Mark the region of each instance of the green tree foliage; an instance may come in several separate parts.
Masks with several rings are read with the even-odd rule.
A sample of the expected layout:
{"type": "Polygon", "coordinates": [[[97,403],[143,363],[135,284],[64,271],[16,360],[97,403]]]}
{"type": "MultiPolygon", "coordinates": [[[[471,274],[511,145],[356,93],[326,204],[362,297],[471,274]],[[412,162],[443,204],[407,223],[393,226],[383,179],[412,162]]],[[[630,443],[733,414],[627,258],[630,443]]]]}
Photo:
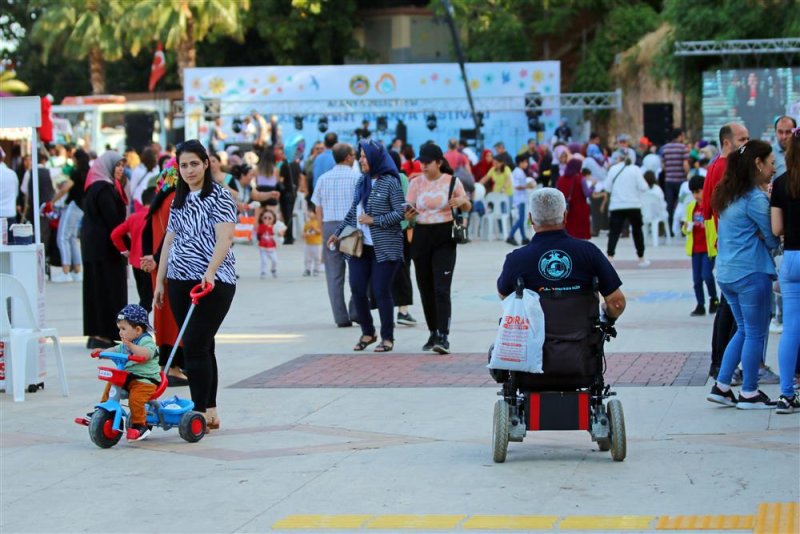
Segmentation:
{"type": "Polygon", "coordinates": [[[279,65],[342,64],[345,57],[357,48],[357,44],[353,37],[353,23],[356,18],[356,0],[262,0],[254,4],[251,16],[259,38],[259,45],[267,49],[274,59],[274,63],[279,65]]]}
{"type": "Polygon", "coordinates": [[[31,38],[42,46],[41,50],[43,63],[47,64],[52,55],[59,55],[64,58],[81,60],[88,57],[90,80],[93,94],[105,93],[105,62],[119,60],[124,53],[122,27],[119,23],[121,16],[132,4],[132,0],[36,0],[31,3],[31,8],[38,9],[41,14],[36,20],[32,29],[31,38]]]}
{"type": "MultiPolygon", "coordinates": [[[[456,21],[464,37],[467,57],[471,61],[499,61],[555,59],[564,61],[571,67],[577,66],[573,77],[571,71],[566,73],[572,81],[572,91],[610,91],[609,71],[617,54],[637,41],[641,36],[658,26],[661,1],[654,0],[452,0],[456,21]],[[584,34],[587,39],[584,50],[584,34]]],[[[441,13],[441,2],[435,0],[429,5],[441,13]]]]}
{"type": "Polygon", "coordinates": [[[127,27],[127,40],[132,54],[136,57],[141,48],[157,40],[163,41],[166,50],[174,50],[177,56],[178,73],[182,85],[184,68],[196,67],[196,43],[207,39],[213,42],[222,37],[228,37],[240,41],[244,38],[245,14],[250,8],[250,0],[136,0],[133,7],[127,13],[123,24],[127,27]]]}
{"type": "Polygon", "coordinates": [[[610,74],[610,69],[614,62],[616,55],[634,45],[641,37],[657,28],[661,21],[660,17],[653,7],[643,2],[634,1],[629,3],[621,3],[612,8],[608,13],[586,53],[586,57],[579,65],[576,71],[572,86],[573,90],[579,92],[610,91],[614,89],[610,74]]]}

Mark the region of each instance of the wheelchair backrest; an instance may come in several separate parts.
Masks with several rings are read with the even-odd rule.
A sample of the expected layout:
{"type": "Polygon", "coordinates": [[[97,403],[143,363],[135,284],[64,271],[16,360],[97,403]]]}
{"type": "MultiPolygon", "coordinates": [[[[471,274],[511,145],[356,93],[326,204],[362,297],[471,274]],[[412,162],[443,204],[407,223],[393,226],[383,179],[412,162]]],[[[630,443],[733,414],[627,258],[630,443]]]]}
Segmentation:
{"type": "Polygon", "coordinates": [[[591,332],[599,320],[600,311],[598,295],[593,291],[565,291],[557,290],[539,292],[540,302],[545,318],[545,331],[547,336],[563,336],[573,334],[577,332],[591,332]]]}

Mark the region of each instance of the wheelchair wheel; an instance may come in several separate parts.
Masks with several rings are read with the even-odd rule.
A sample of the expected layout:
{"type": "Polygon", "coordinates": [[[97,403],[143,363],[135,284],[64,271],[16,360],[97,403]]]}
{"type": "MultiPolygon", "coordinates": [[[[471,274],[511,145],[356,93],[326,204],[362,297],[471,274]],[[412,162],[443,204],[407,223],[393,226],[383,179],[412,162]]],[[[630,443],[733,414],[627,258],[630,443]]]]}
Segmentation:
{"type": "Polygon", "coordinates": [[[609,451],[611,447],[611,442],[609,438],[599,438],[597,441],[597,445],[599,450],[602,451],[609,451]]]}
{"type": "Polygon", "coordinates": [[[609,419],[610,429],[610,449],[613,461],[623,461],[626,456],[626,437],[623,408],[621,402],[617,399],[613,399],[608,402],[607,411],[609,419]]]}
{"type": "Polygon", "coordinates": [[[122,432],[118,431],[113,428],[114,420],[114,414],[103,409],[96,409],[92,416],[89,425],[89,434],[93,443],[102,448],[108,448],[112,447],[118,443],[122,436],[122,432]]]}
{"type": "Polygon", "coordinates": [[[505,400],[501,399],[496,402],[494,409],[492,445],[493,460],[497,463],[503,463],[506,459],[509,437],[509,405],[505,400]]]}

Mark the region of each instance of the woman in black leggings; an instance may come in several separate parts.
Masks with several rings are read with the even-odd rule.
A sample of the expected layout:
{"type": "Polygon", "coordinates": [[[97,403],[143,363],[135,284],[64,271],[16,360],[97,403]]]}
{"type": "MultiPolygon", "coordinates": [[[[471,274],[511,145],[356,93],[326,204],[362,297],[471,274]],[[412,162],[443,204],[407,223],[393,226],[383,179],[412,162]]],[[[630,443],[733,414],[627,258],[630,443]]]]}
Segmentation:
{"type": "Polygon", "coordinates": [[[453,213],[457,209],[465,213],[470,212],[471,204],[461,183],[453,174],[439,147],[432,143],[421,146],[419,160],[422,165],[423,174],[410,183],[407,198],[409,207],[406,213],[407,219],[416,221],[410,250],[415,266],[416,279],[430,336],[423,349],[443,354],[449,353],[449,333],[451,314],[451,303],[450,294],[456,258],[456,243],[452,237],[453,213]]]}
{"type": "Polygon", "coordinates": [[[176,190],[161,254],[168,259],[160,262],[154,294],[154,305],[161,306],[165,295],[164,281],[168,280],[166,293],[177,324],[183,325],[191,303],[189,291],[198,284],[212,287],[211,292],[200,300],[184,332],[183,345],[190,390],[195,410],[203,413],[209,429],[219,428],[217,405],[218,374],[214,338],[229,309],[235,293],[235,262],[231,247],[236,219],[236,204],[228,191],[214,182],[209,166],[209,158],[203,146],[196,140],[189,140],[177,146],[177,160],[181,179],[177,181],[176,190]]]}

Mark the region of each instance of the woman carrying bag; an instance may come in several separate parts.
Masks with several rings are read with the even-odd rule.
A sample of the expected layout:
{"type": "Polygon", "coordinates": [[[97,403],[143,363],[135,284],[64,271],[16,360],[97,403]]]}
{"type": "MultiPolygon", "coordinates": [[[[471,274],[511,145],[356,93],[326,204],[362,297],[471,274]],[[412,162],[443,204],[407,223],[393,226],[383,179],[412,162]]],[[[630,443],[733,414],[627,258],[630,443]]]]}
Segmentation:
{"type": "Polygon", "coordinates": [[[421,148],[419,158],[423,171],[420,177],[411,182],[407,196],[408,208],[405,216],[410,220],[416,218],[411,249],[411,256],[415,264],[415,272],[425,317],[430,333],[429,339],[423,347],[424,351],[433,350],[441,354],[449,353],[449,331],[451,315],[451,286],[456,258],[456,242],[453,236],[454,221],[453,214],[456,209],[468,213],[472,206],[461,182],[453,176],[440,147],[430,142],[421,148]]]}
{"type": "Polygon", "coordinates": [[[356,186],[352,205],[345,218],[328,241],[327,246],[336,247],[344,230],[359,230],[363,235],[363,245],[359,254],[350,255],[348,261],[351,291],[362,333],[353,350],[361,351],[377,341],[376,331],[370,309],[367,286],[370,282],[378,307],[381,324],[381,343],[375,348],[375,352],[390,352],[394,346],[394,325],[392,287],[395,274],[403,258],[403,235],[400,227],[403,216],[403,194],[398,169],[384,147],[372,141],[361,140],[359,144],[359,158],[363,173],[356,186]]]}

